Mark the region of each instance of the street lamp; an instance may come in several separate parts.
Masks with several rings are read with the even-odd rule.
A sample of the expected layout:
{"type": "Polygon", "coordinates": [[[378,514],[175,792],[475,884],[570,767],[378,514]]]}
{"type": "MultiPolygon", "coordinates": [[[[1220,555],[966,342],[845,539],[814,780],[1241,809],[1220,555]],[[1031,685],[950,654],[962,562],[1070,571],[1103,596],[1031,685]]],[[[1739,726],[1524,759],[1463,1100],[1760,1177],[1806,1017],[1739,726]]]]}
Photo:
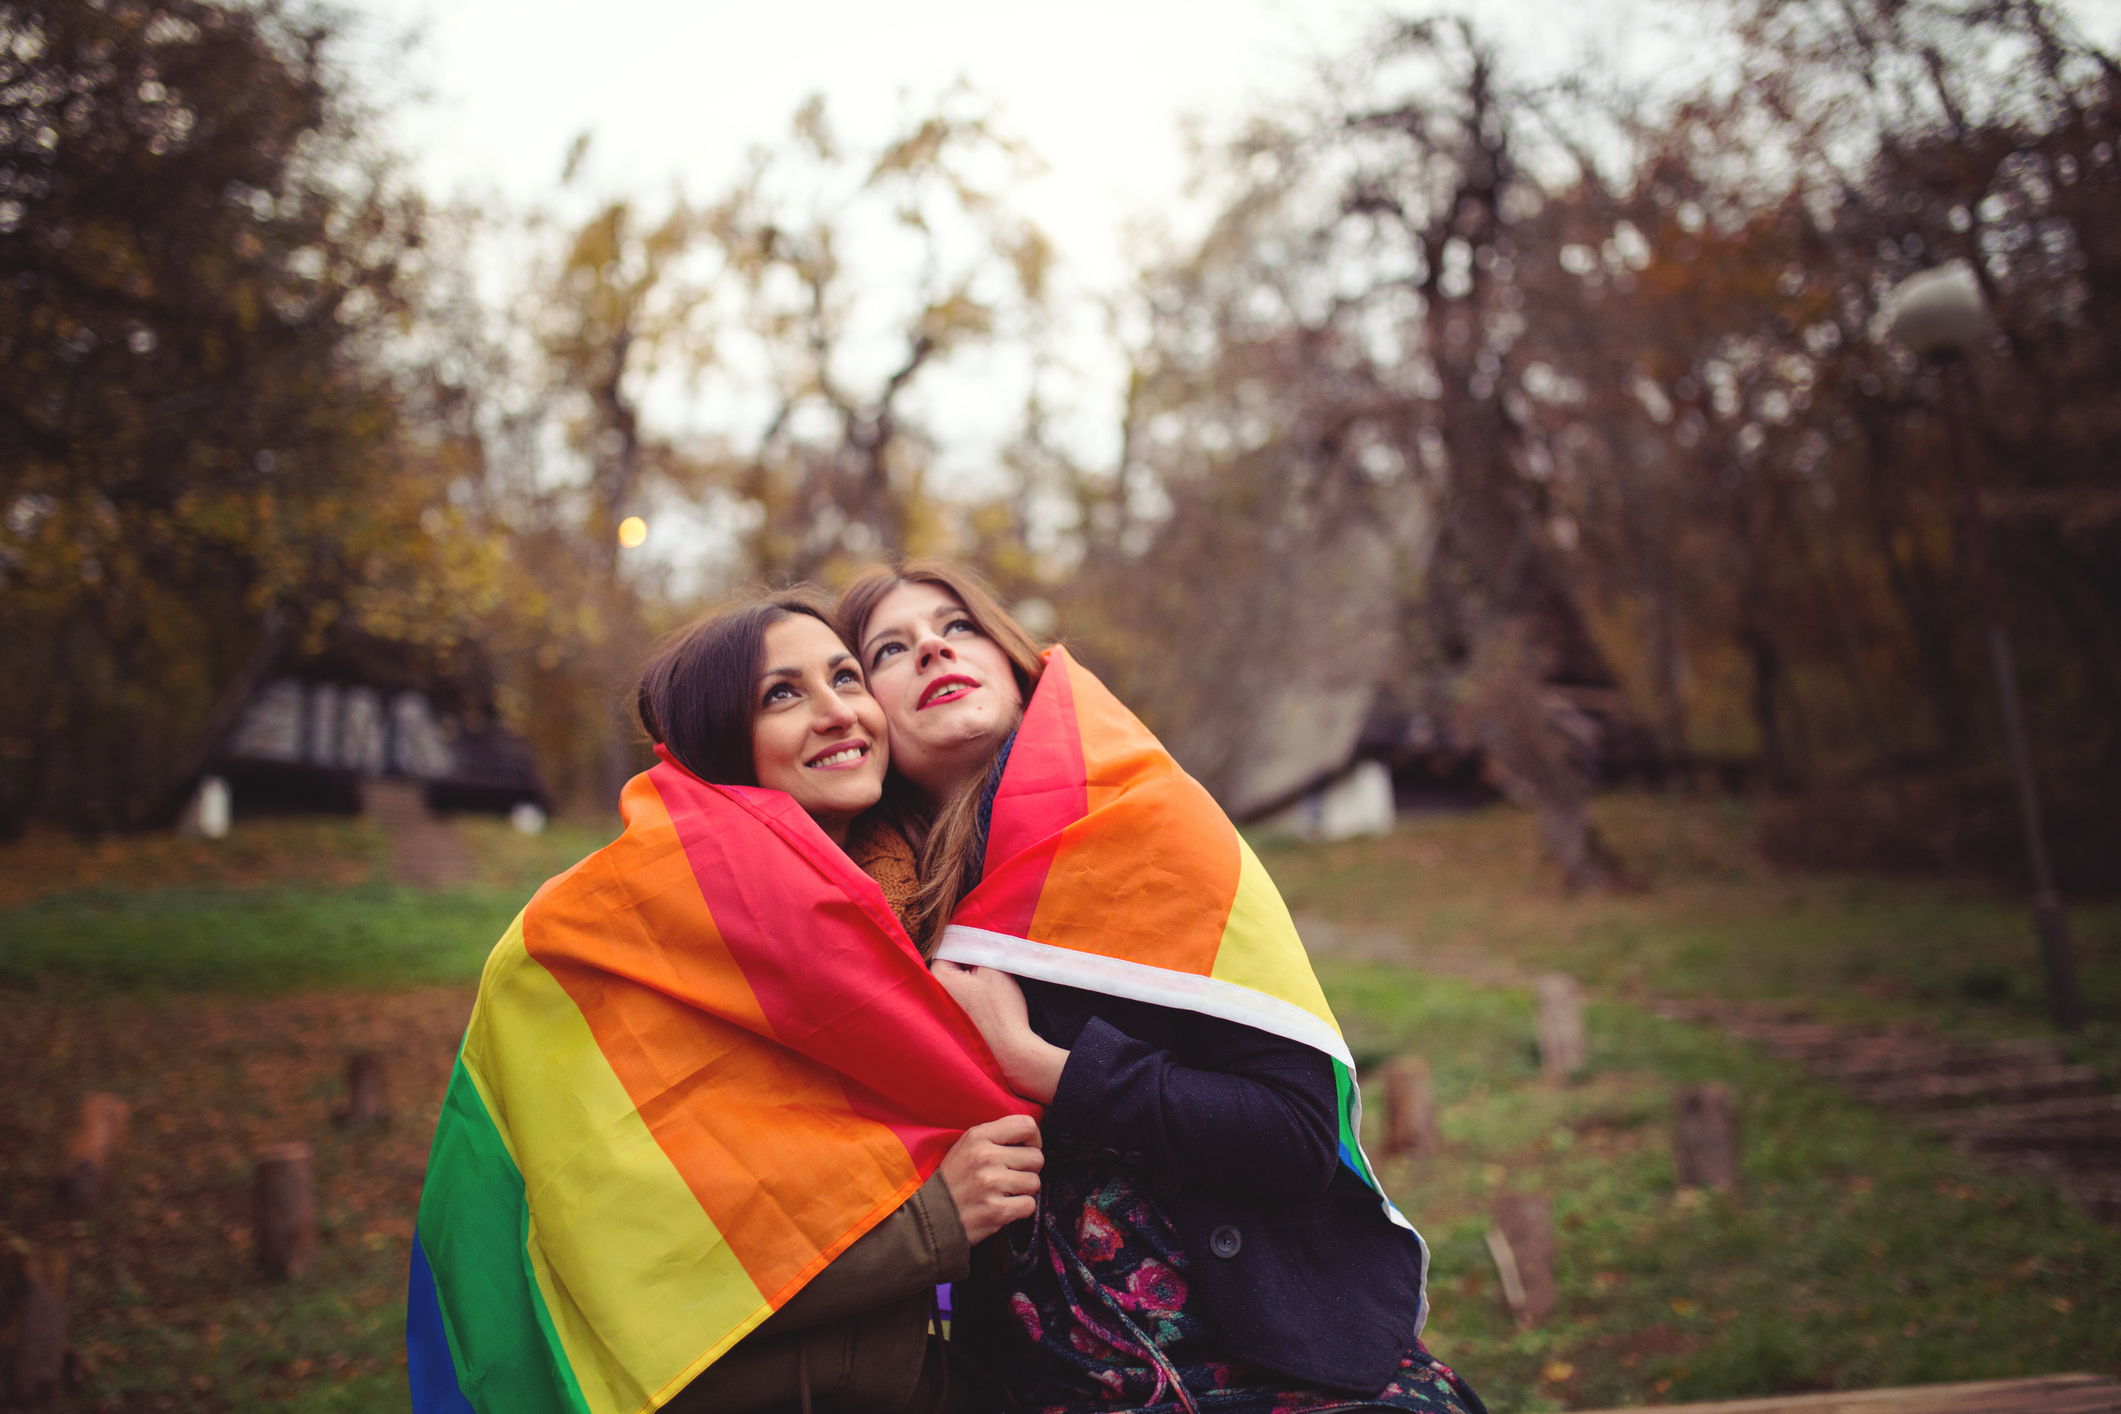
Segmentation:
{"type": "Polygon", "coordinates": [[[1904,280],[1891,294],[1886,305],[1887,333],[1934,366],[1943,386],[1946,415],[1960,487],[1969,560],[1976,592],[1983,608],[2024,823],[2035,888],[2034,906],[2053,1016],[2060,1029],[2076,1030],[2082,1019],[2068,920],[2055,885],[2009,640],[1991,570],[1971,419],[1966,352],[1989,331],[1988,311],[1978,279],[1967,261],[1956,260],[1904,280]]]}

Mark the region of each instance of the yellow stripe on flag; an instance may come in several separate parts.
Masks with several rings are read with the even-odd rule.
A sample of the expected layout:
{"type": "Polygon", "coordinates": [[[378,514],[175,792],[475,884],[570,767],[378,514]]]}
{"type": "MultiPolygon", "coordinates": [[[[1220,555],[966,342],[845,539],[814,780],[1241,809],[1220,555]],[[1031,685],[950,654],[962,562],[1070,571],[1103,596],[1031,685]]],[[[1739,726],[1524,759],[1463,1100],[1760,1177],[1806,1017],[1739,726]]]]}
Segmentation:
{"type": "Polygon", "coordinates": [[[1337,1036],[1341,1031],[1316,978],[1289,911],[1263,865],[1241,834],[1237,836],[1240,862],[1238,885],[1210,974],[1216,980],[1244,987],[1290,1004],[1322,1020],[1337,1036]]]}
{"type": "Polygon", "coordinates": [[[769,1306],[653,1136],[603,1055],[579,1009],[548,971],[527,954],[520,915],[490,958],[464,1046],[464,1063],[517,1166],[529,1181],[529,1254],[539,1287],[579,1384],[594,1414],[628,1414],[654,1407],[769,1314],[769,1306]],[[701,1342],[725,1330],[730,1334],[709,1351],[701,1342]]]}

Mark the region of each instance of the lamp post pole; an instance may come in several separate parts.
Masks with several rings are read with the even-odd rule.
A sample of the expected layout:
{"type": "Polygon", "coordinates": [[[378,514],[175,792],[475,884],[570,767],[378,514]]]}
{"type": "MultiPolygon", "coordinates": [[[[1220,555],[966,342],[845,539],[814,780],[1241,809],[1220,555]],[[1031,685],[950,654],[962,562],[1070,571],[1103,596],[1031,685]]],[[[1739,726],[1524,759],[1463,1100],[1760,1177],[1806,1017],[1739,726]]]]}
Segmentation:
{"type": "Polygon", "coordinates": [[[1997,679],[2010,757],[2018,792],[2034,886],[2034,911],[2053,1019],[2062,1031],[2078,1030],[2083,1018],[2067,914],[2056,888],[2011,647],[1990,562],[1970,406],[1971,396],[1964,348],[1980,336],[1987,322],[1985,305],[1971,267],[1956,261],[1903,282],[1893,294],[1890,334],[1930,361],[1942,384],[1948,433],[1959,486],[1969,566],[1997,679]]]}
{"type": "Polygon", "coordinates": [[[1974,457],[1967,370],[1964,358],[1954,354],[1935,359],[1944,388],[1944,400],[1961,494],[1970,568],[1986,621],[1986,635],[1997,680],[2009,750],[2017,787],[2034,884],[2034,911],[2053,1017],[2059,1029],[2077,1031],[2083,1018],[2067,914],[2060,899],[2047,846],[2043,818],[2011,649],[1989,558],[1978,470],[1974,457]]]}

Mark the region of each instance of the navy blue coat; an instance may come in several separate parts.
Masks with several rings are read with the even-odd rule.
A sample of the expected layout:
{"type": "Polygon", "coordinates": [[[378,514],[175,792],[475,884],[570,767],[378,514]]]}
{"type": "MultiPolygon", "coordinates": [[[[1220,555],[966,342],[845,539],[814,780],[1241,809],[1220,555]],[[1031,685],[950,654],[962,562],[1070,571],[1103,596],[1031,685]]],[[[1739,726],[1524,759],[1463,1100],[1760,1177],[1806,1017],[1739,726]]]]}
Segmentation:
{"type": "Polygon", "coordinates": [[[1049,1155],[1105,1152],[1145,1179],[1185,1244],[1192,1281],[1231,1356],[1308,1385],[1367,1395],[1383,1388],[1416,1335],[1425,1258],[1417,1239],[1388,1220],[1373,1193],[1339,1161],[1338,1100],[1330,1061],[1314,1050],[1252,1028],[1190,1012],[1024,979],[1030,1024],[1042,1038],[1071,1052],[1041,1129],[1049,1155]]]}

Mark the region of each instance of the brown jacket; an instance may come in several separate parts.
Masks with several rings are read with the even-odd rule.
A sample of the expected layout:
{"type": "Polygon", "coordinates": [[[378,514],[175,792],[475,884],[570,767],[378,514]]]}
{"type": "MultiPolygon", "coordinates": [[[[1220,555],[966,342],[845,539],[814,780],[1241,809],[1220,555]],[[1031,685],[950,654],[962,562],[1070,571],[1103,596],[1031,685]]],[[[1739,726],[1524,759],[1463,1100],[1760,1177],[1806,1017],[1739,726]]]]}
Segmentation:
{"type": "MultiPolygon", "coordinates": [[[[961,1369],[952,1365],[941,1338],[929,1335],[934,1286],[969,1276],[969,1247],[950,1193],[939,1171],[908,1201],[835,1260],[779,1310],[664,1406],[670,1414],[807,1414],[806,1403],[827,1414],[932,1414],[964,1408],[970,1392],[961,1369]]],[[[870,816],[851,830],[847,852],[880,886],[901,919],[918,883],[913,850],[898,830],[870,816]]]]}
{"type": "Polygon", "coordinates": [[[804,1369],[816,1409],[842,1414],[923,1414],[942,1405],[942,1351],[930,1352],[929,1325],[935,1285],[969,1276],[969,1247],[947,1188],[939,1172],[899,1209],[846,1250],[785,1305],[665,1406],[671,1414],[752,1414],[801,1408],[804,1369]]]}

